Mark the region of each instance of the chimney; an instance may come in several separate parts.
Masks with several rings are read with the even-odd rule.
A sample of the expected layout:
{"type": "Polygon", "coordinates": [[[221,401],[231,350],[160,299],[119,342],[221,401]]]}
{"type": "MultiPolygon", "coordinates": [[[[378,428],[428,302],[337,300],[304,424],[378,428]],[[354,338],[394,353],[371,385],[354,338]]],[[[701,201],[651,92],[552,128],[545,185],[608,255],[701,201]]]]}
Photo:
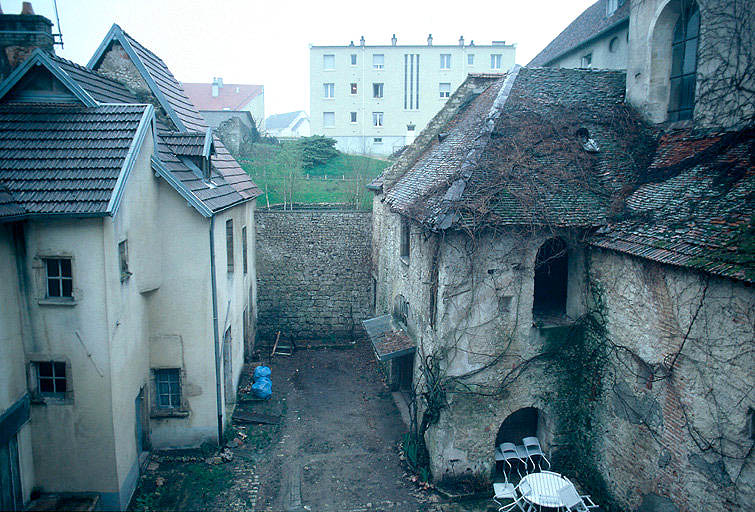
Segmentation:
{"type": "Polygon", "coordinates": [[[460,47],[464,47],[464,38],[462,34],[459,39],[459,45],[460,47]]]}
{"type": "Polygon", "coordinates": [[[30,2],[24,2],[21,14],[4,14],[0,10],[0,79],[7,77],[11,71],[24,61],[36,48],[40,48],[50,53],[54,53],[54,39],[52,33],[52,22],[44,16],[34,14],[33,8],[30,2]]]}
{"type": "Polygon", "coordinates": [[[474,47],[475,45],[473,40],[471,40],[470,43],[469,47],[470,45],[470,47],[474,47]]]}
{"type": "Polygon", "coordinates": [[[360,39],[360,46],[364,47],[365,45],[365,39],[363,35],[362,35],[360,39]]]}
{"type": "Polygon", "coordinates": [[[397,42],[396,34],[394,33],[391,39],[392,46],[396,46],[397,42]]]}
{"type": "Polygon", "coordinates": [[[427,44],[428,46],[432,46],[433,39],[432,34],[429,34],[427,40],[427,44]]]}
{"type": "Polygon", "coordinates": [[[212,97],[218,97],[220,87],[222,87],[222,79],[214,76],[212,84],[212,97]]]}

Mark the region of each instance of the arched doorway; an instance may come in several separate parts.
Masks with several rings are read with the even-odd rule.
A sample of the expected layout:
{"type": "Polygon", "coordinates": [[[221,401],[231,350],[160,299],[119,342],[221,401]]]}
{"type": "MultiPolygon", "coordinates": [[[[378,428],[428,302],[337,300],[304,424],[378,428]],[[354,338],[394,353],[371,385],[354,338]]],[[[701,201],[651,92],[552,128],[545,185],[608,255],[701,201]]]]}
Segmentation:
{"type": "Polygon", "coordinates": [[[533,318],[540,319],[565,316],[566,310],[568,275],[568,253],[566,244],[561,238],[552,238],[545,242],[538,251],[535,262],[533,313],[533,318]]]}
{"type": "MultiPolygon", "coordinates": [[[[552,436],[544,415],[537,407],[525,407],[515,411],[505,418],[498,430],[495,441],[495,449],[499,448],[502,443],[511,443],[523,449],[523,439],[529,437],[536,437],[544,451],[550,445],[552,436]]],[[[508,474],[507,479],[517,472],[522,473],[528,469],[525,462],[509,461],[512,465],[506,469],[502,460],[496,460],[497,478],[504,478],[503,473],[505,468],[508,474]]]]}

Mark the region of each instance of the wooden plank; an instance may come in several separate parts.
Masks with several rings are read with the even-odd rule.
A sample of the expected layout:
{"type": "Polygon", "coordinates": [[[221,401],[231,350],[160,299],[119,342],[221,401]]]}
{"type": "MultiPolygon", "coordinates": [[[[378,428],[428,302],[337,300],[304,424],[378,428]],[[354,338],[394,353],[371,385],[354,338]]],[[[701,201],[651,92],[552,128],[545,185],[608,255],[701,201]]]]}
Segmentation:
{"type": "Polygon", "coordinates": [[[275,355],[278,344],[280,337],[280,331],[278,331],[277,334],[275,342],[271,353],[271,357],[275,355]]]}
{"type": "Polygon", "coordinates": [[[238,410],[233,413],[232,420],[238,423],[265,424],[278,424],[280,421],[280,416],[274,416],[265,414],[241,411],[238,410]]]}

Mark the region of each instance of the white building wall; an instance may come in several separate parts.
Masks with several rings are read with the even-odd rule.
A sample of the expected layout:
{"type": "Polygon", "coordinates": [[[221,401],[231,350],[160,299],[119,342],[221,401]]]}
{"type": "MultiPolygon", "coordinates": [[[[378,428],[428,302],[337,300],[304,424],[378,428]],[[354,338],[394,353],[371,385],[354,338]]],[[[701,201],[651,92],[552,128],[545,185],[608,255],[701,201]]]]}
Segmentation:
{"type": "Polygon", "coordinates": [[[628,23],[615,30],[610,32],[562,56],[550,63],[548,67],[579,68],[583,67],[583,58],[587,55],[591,55],[591,63],[588,67],[596,69],[604,69],[623,70],[627,69],[629,42],[629,29],[628,23]]]}
{"type": "Polygon", "coordinates": [[[264,92],[264,87],[263,91],[252,99],[248,104],[239,110],[245,110],[250,112],[256,124],[258,131],[262,132],[265,128],[264,92]]]}
{"type": "Polygon", "coordinates": [[[340,150],[352,153],[389,155],[406,144],[409,123],[415,125],[414,134],[418,134],[448,99],[440,96],[440,83],[450,84],[450,94],[460,85],[469,73],[504,73],[514,65],[515,45],[463,46],[459,45],[439,46],[311,46],[310,51],[310,113],[312,133],[336,138],[340,150]],[[419,55],[419,109],[404,108],[404,57],[407,53],[419,55]],[[324,127],[323,112],[335,112],[335,127],[324,127]],[[384,55],[384,69],[373,68],[373,57],[376,53],[384,55]],[[324,69],[324,55],[334,55],[335,65],[333,70],[324,69]],[[501,69],[491,69],[491,54],[501,54],[501,69]],[[334,98],[324,98],[324,83],[334,83],[334,98]],[[373,83],[383,83],[383,98],[373,98],[373,83]],[[373,126],[373,112],[384,112],[382,127],[373,126]],[[441,54],[451,54],[450,69],[441,69],[441,54]],[[357,83],[357,94],[351,94],[351,83],[357,83]],[[351,65],[351,55],[357,55],[357,65],[351,65]],[[351,123],[351,112],[357,112],[356,122],[351,123]],[[474,64],[468,65],[468,55],[474,55],[474,64]]]}

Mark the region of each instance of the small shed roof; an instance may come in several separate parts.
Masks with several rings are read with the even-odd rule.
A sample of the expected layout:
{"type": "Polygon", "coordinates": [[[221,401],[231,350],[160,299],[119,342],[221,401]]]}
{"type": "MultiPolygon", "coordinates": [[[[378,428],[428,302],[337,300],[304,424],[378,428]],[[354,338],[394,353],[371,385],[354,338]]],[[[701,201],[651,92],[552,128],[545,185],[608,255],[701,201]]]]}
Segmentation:
{"type": "Polygon", "coordinates": [[[372,344],[378,360],[383,361],[409,354],[416,350],[416,343],[412,340],[403,327],[396,323],[392,315],[384,315],[377,317],[362,321],[364,327],[372,344]]]}

